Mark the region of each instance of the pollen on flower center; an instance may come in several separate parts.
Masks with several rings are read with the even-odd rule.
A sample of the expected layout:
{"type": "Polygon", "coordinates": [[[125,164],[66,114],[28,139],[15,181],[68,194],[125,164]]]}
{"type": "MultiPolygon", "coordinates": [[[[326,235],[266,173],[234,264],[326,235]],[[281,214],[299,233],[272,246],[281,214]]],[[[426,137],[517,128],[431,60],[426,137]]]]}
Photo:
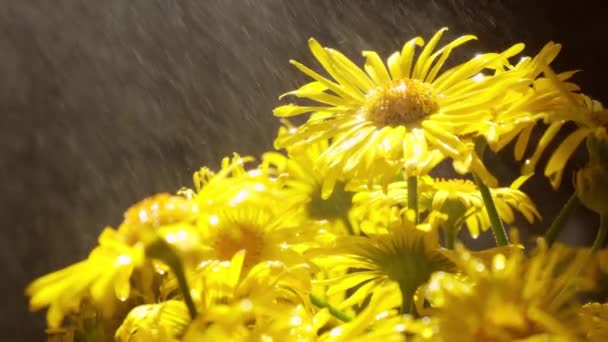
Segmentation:
{"type": "Polygon", "coordinates": [[[244,266],[246,269],[256,264],[261,260],[261,256],[264,245],[264,239],[259,229],[251,225],[243,224],[236,224],[230,229],[223,230],[217,233],[214,245],[217,256],[220,260],[230,260],[235,254],[241,250],[246,250],[244,266]]]}
{"type": "Polygon", "coordinates": [[[416,80],[407,78],[393,82],[388,86],[381,86],[370,92],[367,96],[367,100],[364,109],[364,113],[367,119],[380,125],[391,126],[405,125],[419,122],[423,118],[437,111],[439,107],[437,100],[432,88],[429,84],[416,80]]]}

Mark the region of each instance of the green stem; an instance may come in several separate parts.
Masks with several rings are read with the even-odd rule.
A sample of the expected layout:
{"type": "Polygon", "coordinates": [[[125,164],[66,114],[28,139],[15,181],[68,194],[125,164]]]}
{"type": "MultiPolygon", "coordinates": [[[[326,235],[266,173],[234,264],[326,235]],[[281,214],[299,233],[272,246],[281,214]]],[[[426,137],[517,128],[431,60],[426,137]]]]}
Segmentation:
{"type": "Polygon", "coordinates": [[[161,238],[158,238],[146,246],[146,254],[151,257],[163,261],[173,272],[178,282],[178,285],[182,293],[190,315],[193,320],[197,316],[197,311],[189,290],[189,287],[187,283],[183,266],[179,257],[165,240],[161,238]]]}
{"type": "Polygon", "coordinates": [[[454,249],[457,228],[447,224],[442,227],[443,228],[444,236],[444,240],[445,248],[452,250],[454,249]]]}
{"type": "Polygon", "coordinates": [[[401,314],[408,314],[417,317],[418,315],[416,308],[414,299],[415,289],[410,286],[400,284],[400,290],[402,297],[401,314]]]}
{"type": "Polygon", "coordinates": [[[509,244],[509,242],[506,231],[502,222],[499,215],[491,194],[489,187],[475,174],[473,174],[474,179],[478,187],[480,192],[487,212],[491,223],[492,229],[497,245],[498,246],[505,246],[509,244]]]}
{"type": "Polygon", "coordinates": [[[170,267],[176,276],[178,283],[180,289],[182,293],[190,315],[193,320],[197,315],[197,311],[189,290],[189,287],[186,280],[182,265],[180,263],[174,267],[170,267]]]}
{"type": "Polygon", "coordinates": [[[330,313],[331,314],[338,319],[344,322],[348,322],[352,320],[352,318],[343,312],[335,308],[325,301],[319,297],[311,293],[310,292],[309,297],[312,303],[316,306],[320,308],[327,308],[330,313]]]}
{"type": "Polygon", "coordinates": [[[605,213],[600,215],[600,226],[597,234],[593,244],[591,248],[591,252],[594,253],[602,247],[605,241],[608,234],[608,213],[605,213]]]}
{"type": "Polygon", "coordinates": [[[345,214],[344,216],[343,214],[341,219],[349,235],[355,235],[355,232],[350,220],[348,217],[349,216],[345,214]]]}
{"type": "Polygon", "coordinates": [[[408,209],[413,210],[415,217],[415,224],[419,223],[418,222],[419,213],[418,196],[418,180],[417,176],[408,176],[407,180],[408,190],[408,209]]]}
{"type": "Polygon", "coordinates": [[[552,245],[563,228],[567,220],[571,215],[574,210],[580,203],[576,194],[577,193],[573,193],[566,203],[562,208],[551,224],[549,228],[545,234],[545,239],[549,246],[552,245]]]}
{"type": "Polygon", "coordinates": [[[402,298],[402,309],[401,313],[404,314],[409,314],[415,316],[416,316],[416,312],[414,303],[411,296],[407,296],[403,295],[402,298]]]}

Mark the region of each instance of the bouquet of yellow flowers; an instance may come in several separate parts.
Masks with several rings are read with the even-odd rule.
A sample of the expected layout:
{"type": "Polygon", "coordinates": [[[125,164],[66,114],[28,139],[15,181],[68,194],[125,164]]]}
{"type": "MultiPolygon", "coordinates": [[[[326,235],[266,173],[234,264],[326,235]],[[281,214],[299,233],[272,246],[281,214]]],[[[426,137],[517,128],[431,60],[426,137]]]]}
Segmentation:
{"type": "Polygon", "coordinates": [[[562,46],[550,42],[533,57],[517,57],[525,46],[519,43],[499,52],[485,53],[444,70],[453,49],[476,38],[468,34],[441,46],[442,28],[427,43],[420,36],[408,41],[384,62],[375,51],[364,51],[365,64],[361,69],[345,55],[310,38],[309,48],[324,70],[324,75],[296,61],[290,62],[313,81],[281,96],[305,99],[297,104],[284,104],[273,111],[280,118],[309,114],[299,125],[283,119],[273,150],[257,158],[235,154],[224,159],[218,171],[202,168],[194,174],[194,188],[182,188],[175,194],[157,194],[131,206],[118,228],[106,227],[87,259],[33,281],[26,289],[32,311],[47,308],[47,335],[50,341],[441,341],[608,341],[608,304],[586,303],[579,294],[596,290],[607,273],[608,250],[602,249],[608,230],[608,114],[599,102],[585,95],[570,80],[574,71],[556,72],[550,67],[562,46]],[[588,151],[588,163],[574,175],[576,190],[555,219],[549,221],[546,235],[524,248],[513,225],[518,214],[530,222],[542,219],[534,204],[520,188],[533,173],[546,148],[567,121],[577,126],[553,152],[543,170],[554,188],[559,188],[567,161],[584,141],[588,151]],[[590,248],[572,248],[555,241],[569,214],[580,204],[600,215],[598,235],[590,248]],[[484,155],[499,151],[513,142],[515,159],[523,161],[521,176],[505,187],[484,164],[484,155]],[[497,247],[479,251],[468,248],[458,239],[467,233],[474,238],[491,228],[497,247]],[[447,179],[432,177],[432,170],[446,160],[462,178],[447,179]],[[546,128],[536,147],[527,146],[536,124],[546,128]]]}

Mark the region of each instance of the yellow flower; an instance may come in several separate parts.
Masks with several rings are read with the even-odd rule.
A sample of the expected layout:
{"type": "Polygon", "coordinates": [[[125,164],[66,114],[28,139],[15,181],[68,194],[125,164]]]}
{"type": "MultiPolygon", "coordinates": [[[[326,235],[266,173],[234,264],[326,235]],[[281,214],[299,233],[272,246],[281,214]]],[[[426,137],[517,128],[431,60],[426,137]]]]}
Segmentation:
{"type": "Polygon", "coordinates": [[[569,159],[583,140],[590,136],[594,136],[598,139],[608,141],[606,130],[608,123],[608,113],[600,102],[592,99],[586,95],[573,93],[579,88],[572,83],[564,82],[569,75],[555,75],[548,67],[545,72],[554,86],[566,102],[557,108],[553,109],[547,116],[547,120],[550,124],[539,141],[538,145],[532,156],[526,160],[523,170],[524,173],[531,173],[545,150],[566,122],[573,121],[578,127],[564,139],[551,155],[545,168],[544,175],[549,178],[551,185],[557,189],[561,183],[564,170],[569,159]]]}
{"type": "Polygon", "coordinates": [[[245,203],[234,207],[226,207],[209,213],[208,218],[199,222],[199,229],[201,236],[201,242],[206,250],[205,259],[216,260],[229,260],[238,252],[242,250],[246,252],[244,267],[247,270],[258,263],[271,260],[279,260],[290,264],[303,262],[306,260],[294,249],[301,244],[311,242],[317,232],[314,226],[303,227],[298,225],[291,225],[290,217],[295,212],[289,208],[282,208],[285,212],[281,215],[277,214],[263,204],[258,205],[245,203]]]}
{"type": "MultiPolygon", "coordinates": [[[[537,78],[550,64],[557,57],[562,45],[551,42],[544,46],[534,58],[524,57],[514,66],[505,65],[505,71],[518,72],[526,76],[526,81],[522,80],[522,86],[505,89],[505,97],[490,110],[493,114],[492,119],[478,123],[473,124],[486,139],[491,149],[496,152],[502,149],[517,137],[514,153],[517,160],[521,160],[528,145],[530,136],[535,125],[540,119],[547,120],[548,113],[563,108],[566,100],[552,80],[545,78],[537,78]],[[527,82],[534,80],[531,84],[527,82]]],[[[575,72],[566,72],[558,75],[561,80],[565,80],[572,76],[575,72]]],[[[568,83],[570,89],[576,89],[576,85],[568,83]]]]}
{"type": "Polygon", "coordinates": [[[590,303],[583,306],[579,310],[580,321],[583,326],[586,341],[595,342],[605,341],[608,340],[608,303],[601,304],[599,303],[590,303]]]}
{"type": "Polygon", "coordinates": [[[145,262],[145,247],[147,243],[157,238],[159,230],[166,226],[181,222],[193,221],[199,211],[197,205],[191,201],[166,194],[160,194],[137,203],[126,211],[124,220],[117,230],[106,228],[98,238],[99,245],[92,251],[87,259],[42,277],[32,282],[25,291],[30,298],[30,310],[37,310],[48,306],[47,323],[50,328],[59,327],[66,314],[77,311],[83,299],[89,298],[96,307],[107,315],[112,314],[116,299],[123,301],[131,296],[131,276],[135,269],[142,269],[142,272],[151,272],[141,268],[151,268],[150,264],[145,262]]]}
{"type": "Polygon", "coordinates": [[[107,227],[99,237],[99,246],[94,249],[86,260],[77,263],[39,278],[32,282],[25,291],[30,298],[30,310],[38,310],[48,306],[47,323],[50,328],[55,328],[60,326],[63,319],[68,313],[78,311],[82,300],[89,297],[97,307],[111,313],[116,299],[124,300],[129,297],[130,291],[129,279],[133,270],[143,264],[144,252],[141,246],[132,247],[124,243],[116,231],[107,227]]]}
{"type": "MultiPolygon", "coordinates": [[[[184,341],[189,341],[226,339],[239,341],[258,340],[253,337],[266,335],[278,338],[291,334],[295,335],[310,334],[310,332],[302,331],[300,326],[307,314],[307,300],[305,296],[310,290],[310,269],[304,264],[288,266],[278,261],[268,261],[257,264],[248,272],[244,267],[245,251],[240,251],[229,261],[213,261],[205,262],[190,276],[192,287],[191,292],[199,307],[199,314],[184,336],[184,341]]],[[[170,294],[174,285],[165,284],[162,291],[170,294]]]]}
{"type": "Polygon", "coordinates": [[[465,63],[454,67],[440,74],[440,70],[454,48],[476,37],[468,35],[459,38],[434,51],[446,28],[436,32],[415,61],[415,49],[425,43],[419,36],[407,42],[401,52],[396,52],[387,59],[388,69],[374,51],[365,51],[365,72],[337,50],[322,47],[314,38],[309,41],[310,49],[315,57],[335,81],[326,78],[298,62],[291,61],[298,69],[315,80],[288,94],[310,99],[323,104],[319,106],[301,106],[292,104],[276,108],[274,114],[281,117],[293,116],[309,112],[313,113],[307,122],[275,142],[276,147],[307,145],[317,140],[331,138],[332,144],[319,158],[319,169],[330,171],[324,189],[331,189],[334,181],[340,176],[367,181],[372,177],[380,179],[380,183],[388,184],[403,167],[407,176],[425,174],[446,157],[453,158],[456,171],[463,173],[474,171],[491,185],[496,183],[473,150],[473,143],[466,137],[480,132],[470,130],[472,124],[492,118],[489,109],[502,99],[507,88],[519,85],[526,76],[519,72],[503,72],[483,78],[481,72],[501,69],[509,58],[521,51],[523,44],[516,45],[501,53],[482,54],[465,63]]]}
{"type": "Polygon", "coordinates": [[[529,340],[570,341],[575,340],[579,330],[576,312],[576,297],[578,273],[588,259],[588,251],[579,251],[557,244],[548,249],[543,241],[539,239],[539,245],[532,257],[527,257],[523,250],[514,249],[510,255],[496,254],[490,266],[474,256],[469,252],[461,250],[459,266],[463,272],[464,281],[442,273],[435,274],[427,287],[431,295],[426,297],[437,309],[435,317],[439,320],[438,339],[446,341],[500,341],[529,340]]]}
{"type": "MultiPolygon", "coordinates": [[[[289,156],[287,157],[277,152],[268,152],[263,155],[262,169],[275,169],[288,199],[294,203],[294,209],[302,209],[305,219],[317,221],[328,221],[339,230],[345,230],[352,231],[349,215],[352,204],[353,192],[346,189],[346,183],[340,180],[337,181],[329,197],[322,197],[323,192],[327,195],[330,191],[323,191],[322,186],[328,184],[323,181],[328,176],[323,172],[319,172],[314,168],[315,162],[328,146],[328,142],[324,140],[309,145],[297,150],[289,150],[289,156]]],[[[285,130],[281,129],[279,136],[283,135],[285,130]]]]}
{"type": "Polygon", "coordinates": [[[142,200],[131,207],[125,212],[124,220],[118,228],[118,232],[123,240],[130,245],[134,245],[138,243],[146,243],[157,238],[159,228],[182,223],[190,223],[194,222],[200,213],[199,205],[194,201],[164,193],[161,193],[142,200]]]}
{"type": "Polygon", "coordinates": [[[386,287],[391,288],[394,295],[393,307],[399,307],[406,312],[414,311],[413,297],[418,288],[428,280],[432,273],[442,270],[449,271],[453,270],[453,265],[443,253],[438,241],[437,231],[432,227],[427,231],[415,226],[410,220],[404,217],[400,222],[393,223],[385,234],[375,234],[364,237],[343,236],[336,239],[334,246],[317,250],[313,259],[315,263],[327,270],[331,270],[335,272],[342,271],[344,275],[333,279],[320,281],[330,287],[327,292],[328,296],[356,288],[350,297],[336,306],[341,309],[349,308],[354,305],[360,305],[369,294],[386,287]],[[351,269],[356,271],[346,272],[351,269]]]}
{"type": "Polygon", "coordinates": [[[253,161],[253,157],[240,157],[237,153],[231,158],[223,157],[221,168],[217,173],[205,167],[194,173],[193,177],[195,189],[181,188],[180,193],[186,197],[194,200],[202,209],[203,213],[214,208],[222,208],[227,206],[234,207],[242,203],[263,203],[271,207],[276,206],[277,202],[284,203],[285,195],[281,192],[276,177],[267,170],[259,168],[246,169],[245,165],[253,161]]]}
{"type": "Polygon", "coordinates": [[[190,318],[187,307],[183,302],[175,300],[168,301],[156,304],[141,305],[132,309],[124,320],[122,325],[118,329],[115,334],[116,341],[123,342],[177,342],[188,326],[190,322],[190,318]]]}
{"type": "MultiPolygon", "coordinates": [[[[491,224],[480,193],[474,182],[463,179],[443,179],[424,176],[419,179],[419,203],[421,212],[433,212],[447,215],[449,223],[457,228],[466,225],[472,237],[476,238],[480,232],[488,230],[491,224]]],[[[403,181],[390,183],[386,192],[377,186],[370,191],[360,191],[354,197],[356,217],[364,222],[380,212],[385,224],[390,222],[389,217],[381,207],[392,207],[402,212],[408,207],[407,182],[403,181]]],[[[494,188],[490,189],[492,196],[500,217],[505,222],[511,224],[515,219],[514,210],[519,212],[531,223],[541,217],[534,204],[526,194],[518,189],[527,177],[520,177],[513,182],[510,187],[494,188]]],[[[393,220],[398,216],[393,215],[393,220]]]]}
{"type": "MultiPolygon", "coordinates": [[[[442,212],[449,216],[449,220],[453,220],[454,225],[457,230],[462,224],[466,225],[472,237],[477,238],[480,232],[488,230],[491,224],[480,193],[474,182],[463,179],[434,179],[429,177],[424,180],[428,181],[422,188],[427,190],[420,193],[420,205],[423,210],[442,212]]],[[[507,188],[491,188],[490,190],[500,218],[506,223],[511,224],[515,219],[513,209],[518,211],[531,223],[541,217],[533,203],[527,195],[517,188],[521,185],[520,178],[507,188]]]]}

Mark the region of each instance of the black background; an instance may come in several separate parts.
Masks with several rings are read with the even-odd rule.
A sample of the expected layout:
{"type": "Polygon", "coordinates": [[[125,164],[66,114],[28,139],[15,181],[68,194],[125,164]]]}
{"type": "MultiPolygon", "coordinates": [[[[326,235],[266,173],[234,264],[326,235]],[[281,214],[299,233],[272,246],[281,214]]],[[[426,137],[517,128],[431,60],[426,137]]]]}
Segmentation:
{"type": "MultiPolygon", "coordinates": [[[[313,1],[243,0],[221,1],[191,0],[84,0],[28,1],[0,0],[0,254],[2,263],[0,341],[36,341],[43,340],[44,314],[28,314],[23,289],[33,278],[86,257],[103,225],[118,225],[125,207],[155,192],[171,192],[190,183],[191,173],[202,165],[218,166],[220,158],[233,152],[257,155],[270,148],[279,121],[270,114],[279,94],[294,88],[306,79],[287,62],[291,57],[315,66],[307,48],[307,39],[312,36],[361,62],[360,50],[374,49],[385,57],[415,35],[429,36],[444,25],[450,28],[446,40],[468,33],[476,34],[480,40],[458,50],[453,61],[469,58],[479,51],[497,51],[522,40],[527,46],[525,53],[532,55],[551,39],[565,45],[555,65],[558,70],[581,69],[576,79],[584,91],[605,102],[604,83],[608,76],[608,57],[605,13],[600,2],[518,1],[313,1]]],[[[554,193],[541,176],[526,186],[546,217],[552,217],[572,190],[569,171],[560,192],[554,193]]],[[[592,214],[580,209],[561,238],[575,244],[587,243],[597,228],[592,214]]],[[[492,169],[509,183],[519,170],[509,150],[492,160],[492,169]]],[[[580,167],[586,158],[580,153],[568,166],[580,167]]],[[[543,232],[542,224],[528,228],[531,235],[543,232]]]]}

